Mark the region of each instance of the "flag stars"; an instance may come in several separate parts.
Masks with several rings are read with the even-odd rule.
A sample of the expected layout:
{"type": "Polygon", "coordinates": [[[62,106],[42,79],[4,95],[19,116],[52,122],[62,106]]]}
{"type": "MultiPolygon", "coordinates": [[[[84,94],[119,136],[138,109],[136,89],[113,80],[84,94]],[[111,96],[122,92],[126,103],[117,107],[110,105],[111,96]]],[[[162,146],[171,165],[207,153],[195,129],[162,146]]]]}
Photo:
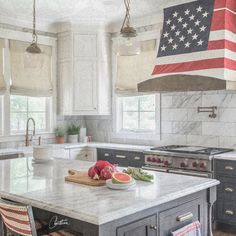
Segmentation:
{"type": "Polygon", "coordinates": [[[170,44],[173,43],[174,39],[173,41],[173,38],[170,37],[168,40],[169,45],[170,44]]]}
{"type": "Polygon", "coordinates": [[[182,26],[183,28],[187,28],[188,24],[185,22],[182,26]]]}
{"type": "Polygon", "coordinates": [[[172,44],[172,49],[175,50],[176,50],[178,46],[179,45],[175,44],[173,46],[172,44]]]}
{"type": "Polygon", "coordinates": [[[171,20],[169,18],[166,22],[167,25],[170,25],[171,24],[171,20]]]}
{"type": "Polygon", "coordinates": [[[190,42],[187,42],[183,45],[185,45],[185,48],[189,48],[191,44],[190,42]]]}
{"type": "Polygon", "coordinates": [[[189,15],[190,14],[190,10],[188,9],[187,9],[184,11],[185,15],[189,15]]]}
{"type": "Polygon", "coordinates": [[[198,11],[196,12],[201,12],[203,8],[200,6],[196,9],[198,11]]]}
{"type": "Polygon", "coordinates": [[[178,16],[178,12],[177,11],[173,13],[173,18],[176,18],[178,16]]]}
{"type": "Polygon", "coordinates": [[[193,33],[193,29],[191,28],[190,27],[187,31],[188,34],[192,34],[193,33]]]}
{"type": "Polygon", "coordinates": [[[162,45],[161,50],[161,51],[165,51],[166,50],[166,46],[164,45],[162,45]]]}
{"type": "Polygon", "coordinates": [[[176,29],[176,26],[173,24],[171,27],[171,29],[172,31],[176,29]]]}
{"type": "Polygon", "coordinates": [[[170,33],[166,32],[163,34],[164,38],[166,38],[170,35],[168,34],[170,33]]]}
{"type": "Polygon", "coordinates": [[[175,32],[175,36],[179,36],[181,32],[178,30],[175,32]]]}
{"type": "Polygon", "coordinates": [[[182,23],[183,19],[184,18],[180,17],[178,19],[178,23],[182,23]]]}
{"type": "Polygon", "coordinates": [[[189,18],[190,22],[191,21],[195,19],[195,15],[192,14],[189,18]]]}
{"type": "Polygon", "coordinates": [[[206,18],[209,14],[210,13],[206,11],[202,14],[203,18],[206,18]]]}
{"type": "Polygon", "coordinates": [[[179,38],[180,43],[181,42],[184,42],[185,38],[183,35],[179,38]]]}
{"type": "Polygon", "coordinates": [[[192,36],[192,40],[197,40],[198,36],[196,33],[193,35],[192,36]]]}
{"type": "Polygon", "coordinates": [[[203,40],[199,40],[197,43],[198,46],[202,46],[204,41],[203,40]]]}
{"type": "Polygon", "coordinates": [[[201,21],[198,20],[194,22],[195,26],[199,26],[201,22],[201,21]]]}
{"type": "Polygon", "coordinates": [[[202,25],[204,26],[200,27],[200,32],[205,32],[206,28],[206,26],[202,25]]]}

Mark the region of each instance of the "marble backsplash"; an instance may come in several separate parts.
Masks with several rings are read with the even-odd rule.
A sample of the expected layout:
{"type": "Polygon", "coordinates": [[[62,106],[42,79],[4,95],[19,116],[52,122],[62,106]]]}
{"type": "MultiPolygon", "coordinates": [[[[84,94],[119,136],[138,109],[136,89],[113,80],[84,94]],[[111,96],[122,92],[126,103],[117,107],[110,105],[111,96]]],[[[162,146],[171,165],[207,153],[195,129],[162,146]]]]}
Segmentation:
{"type": "Polygon", "coordinates": [[[120,138],[113,134],[113,116],[85,116],[85,122],[88,132],[88,134],[92,136],[94,141],[109,142],[128,143],[132,144],[155,145],[178,144],[197,145],[217,147],[231,147],[236,148],[236,91],[210,91],[206,92],[193,92],[171,93],[165,93],[161,95],[161,134],[160,140],[141,138],[137,139],[129,138],[128,136],[125,138],[120,138]],[[217,106],[217,117],[214,119],[208,117],[209,113],[197,113],[197,106],[217,106]]]}

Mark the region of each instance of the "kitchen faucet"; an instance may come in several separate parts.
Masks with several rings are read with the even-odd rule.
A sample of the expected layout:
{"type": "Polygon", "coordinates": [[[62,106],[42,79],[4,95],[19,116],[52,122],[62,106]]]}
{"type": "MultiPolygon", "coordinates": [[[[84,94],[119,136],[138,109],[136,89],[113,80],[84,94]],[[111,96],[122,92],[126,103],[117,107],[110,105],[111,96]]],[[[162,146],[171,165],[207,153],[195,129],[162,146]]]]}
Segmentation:
{"type": "Polygon", "coordinates": [[[31,138],[30,140],[29,138],[29,121],[31,120],[33,124],[33,134],[31,135],[34,136],[35,134],[35,122],[33,118],[28,118],[27,122],[26,131],[25,146],[29,146],[29,142],[32,141],[32,137],[31,138]]]}

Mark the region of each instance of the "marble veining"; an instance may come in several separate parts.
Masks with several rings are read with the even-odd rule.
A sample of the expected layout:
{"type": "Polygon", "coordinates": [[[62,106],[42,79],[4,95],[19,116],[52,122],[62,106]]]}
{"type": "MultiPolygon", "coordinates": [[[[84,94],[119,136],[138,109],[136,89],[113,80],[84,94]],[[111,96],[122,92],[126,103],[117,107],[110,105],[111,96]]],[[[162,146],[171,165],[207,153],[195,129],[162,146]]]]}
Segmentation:
{"type": "Polygon", "coordinates": [[[229,160],[236,161],[236,151],[232,151],[232,152],[223,153],[215,156],[214,158],[217,159],[225,160],[229,160]]]}
{"type": "Polygon", "coordinates": [[[32,164],[31,158],[20,158],[10,160],[0,161],[0,171],[1,175],[0,182],[0,196],[16,201],[67,216],[94,224],[100,225],[123,217],[176,199],[214,186],[219,183],[217,180],[164,173],[154,172],[155,178],[153,183],[148,183],[137,181],[137,185],[133,188],[128,190],[113,190],[109,189],[105,186],[101,187],[94,187],[70,183],[64,181],[64,177],[67,173],[68,169],[86,170],[94,163],[81,161],[56,160],[43,164],[32,164]]]}

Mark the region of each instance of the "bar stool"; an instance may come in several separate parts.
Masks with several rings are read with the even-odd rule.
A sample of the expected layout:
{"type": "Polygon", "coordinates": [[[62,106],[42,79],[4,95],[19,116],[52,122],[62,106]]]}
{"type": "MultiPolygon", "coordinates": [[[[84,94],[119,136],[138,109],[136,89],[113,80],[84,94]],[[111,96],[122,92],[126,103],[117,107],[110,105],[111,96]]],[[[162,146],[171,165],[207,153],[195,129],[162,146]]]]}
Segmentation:
{"type": "Polygon", "coordinates": [[[47,225],[45,221],[37,220],[34,219],[33,214],[32,207],[30,206],[26,206],[0,199],[0,213],[4,228],[4,236],[8,235],[7,231],[10,230],[12,236],[17,236],[14,234],[25,236],[40,236],[38,235],[47,236],[76,236],[76,235],[65,230],[60,230],[53,232],[49,233],[45,233],[43,232],[43,228],[47,225]]]}

